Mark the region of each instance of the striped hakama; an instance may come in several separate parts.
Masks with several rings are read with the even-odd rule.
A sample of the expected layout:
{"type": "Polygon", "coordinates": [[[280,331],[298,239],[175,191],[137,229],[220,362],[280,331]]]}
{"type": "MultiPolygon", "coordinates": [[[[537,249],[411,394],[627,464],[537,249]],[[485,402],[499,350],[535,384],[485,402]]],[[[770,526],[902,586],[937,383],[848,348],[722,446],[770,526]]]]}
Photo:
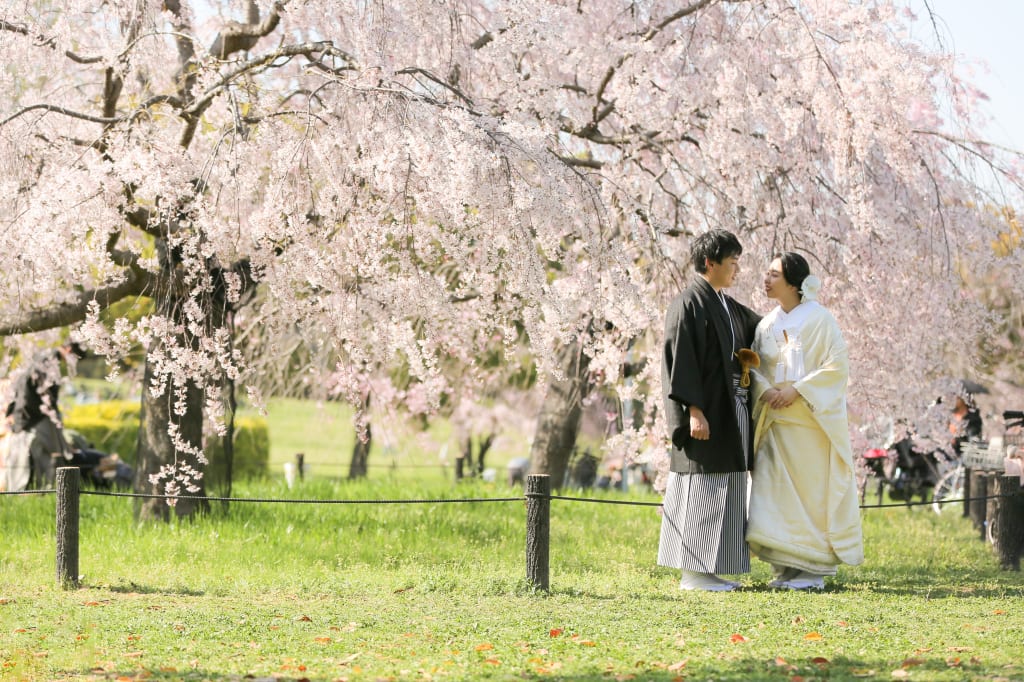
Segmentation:
{"type": "MultiPolygon", "coordinates": [[[[736,574],[750,572],[749,550],[745,541],[748,476],[746,471],[728,473],[688,474],[670,473],[663,503],[663,515],[657,563],[662,566],[704,573],[736,574]]],[[[745,453],[749,453],[750,423],[747,402],[748,389],[738,385],[739,377],[734,376],[734,386],[736,390],[735,409],[745,453]]]]}

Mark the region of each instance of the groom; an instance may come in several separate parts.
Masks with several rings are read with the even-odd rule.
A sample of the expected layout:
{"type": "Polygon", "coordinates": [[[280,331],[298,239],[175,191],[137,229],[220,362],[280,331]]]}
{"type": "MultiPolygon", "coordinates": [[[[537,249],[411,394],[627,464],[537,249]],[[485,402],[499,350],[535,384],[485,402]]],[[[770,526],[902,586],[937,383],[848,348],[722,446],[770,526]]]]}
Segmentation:
{"type": "Polygon", "coordinates": [[[737,276],[742,247],[735,235],[725,230],[713,230],[696,237],[690,251],[696,275],[690,286],[672,301],[667,311],[663,352],[662,381],[667,424],[672,443],[670,473],[664,501],[658,565],[682,569],[681,588],[686,590],[729,591],[739,585],[718,575],[750,572],[749,554],[744,539],[746,520],[747,478],[751,456],[751,424],[747,389],[739,385],[741,370],[735,352],[751,345],[760,316],[723,293],[737,276]]]}

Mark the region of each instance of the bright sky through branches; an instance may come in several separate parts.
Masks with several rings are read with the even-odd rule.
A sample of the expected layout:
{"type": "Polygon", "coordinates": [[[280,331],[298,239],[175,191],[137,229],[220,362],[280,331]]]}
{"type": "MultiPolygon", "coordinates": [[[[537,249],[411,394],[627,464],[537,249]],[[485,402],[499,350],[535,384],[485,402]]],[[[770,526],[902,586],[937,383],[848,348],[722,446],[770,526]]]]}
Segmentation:
{"type": "Polygon", "coordinates": [[[939,27],[946,49],[954,52],[961,63],[959,73],[970,80],[990,98],[983,108],[992,119],[987,130],[988,136],[995,142],[1018,149],[1024,148],[1024,74],[1022,68],[1020,27],[1024,25],[1024,3],[1013,0],[913,0],[911,6],[922,22],[921,38],[929,44],[934,44],[933,31],[929,24],[925,1],[939,19],[939,27]]]}

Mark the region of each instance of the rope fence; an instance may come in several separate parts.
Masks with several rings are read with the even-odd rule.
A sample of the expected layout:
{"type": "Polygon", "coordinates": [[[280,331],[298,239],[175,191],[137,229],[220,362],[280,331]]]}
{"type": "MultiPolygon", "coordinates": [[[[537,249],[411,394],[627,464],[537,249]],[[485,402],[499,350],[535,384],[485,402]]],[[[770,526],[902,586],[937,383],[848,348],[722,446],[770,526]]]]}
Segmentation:
{"type": "MultiPolygon", "coordinates": [[[[526,569],[528,581],[540,590],[549,590],[550,505],[552,500],[645,507],[662,507],[662,502],[592,498],[551,494],[550,479],[548,475],[530,475],[526,477],[524,494],[520,496],[500,497],[389,499],[309,499],[222,497],[133,493],[81,489],[81,471],[76,467],[62,467],[56,471],[56,488],[27,491],[3,491],[0,495],[56,495],[57,563],[57,581],[65,588],[78,587],[79,527],[79,509],[81,495],[122,498],[180,500],[200,500],[207,502],[307,504],[340,505],[459,504],[526,502],[526,569]]],[[[1000,524],[1009,527],[1009,536],[1016,537],[1024,526],[1024,491],[1018,486],[1009,491],[940,501],[938,505],[996,501],[989,514],[1001,519],[1000,524]],[[1009,500],[1005,510],[1001,511],[1003,500],[1009,500]]],[[[936,502],[921,500],[886,504],[860,505],[860,509],[904,508],[936,504],[936,502]]],[[[1016,547],[1010,547],[1010,559],[1018,568],[1021,549],[1019,541],[1016,547]]],[[[997,548],[1004,568],[1009,568],[1002,551],[997,548]]]]}

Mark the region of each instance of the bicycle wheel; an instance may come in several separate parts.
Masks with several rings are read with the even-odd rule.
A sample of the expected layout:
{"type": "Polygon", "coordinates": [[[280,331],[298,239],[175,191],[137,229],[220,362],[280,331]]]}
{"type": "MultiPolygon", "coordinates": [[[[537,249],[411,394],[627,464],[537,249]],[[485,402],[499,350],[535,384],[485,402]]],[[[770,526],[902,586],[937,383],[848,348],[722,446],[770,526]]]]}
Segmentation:
{"type": "Polygon", "coordinates": [[[963,466],[957,466],[944,473],[935,486],[933,494],[932,506],[936,513],[942,513],[944,507],[954,506],[950,503],[963,499],[963,490],[965,470],[963,466]]]}

